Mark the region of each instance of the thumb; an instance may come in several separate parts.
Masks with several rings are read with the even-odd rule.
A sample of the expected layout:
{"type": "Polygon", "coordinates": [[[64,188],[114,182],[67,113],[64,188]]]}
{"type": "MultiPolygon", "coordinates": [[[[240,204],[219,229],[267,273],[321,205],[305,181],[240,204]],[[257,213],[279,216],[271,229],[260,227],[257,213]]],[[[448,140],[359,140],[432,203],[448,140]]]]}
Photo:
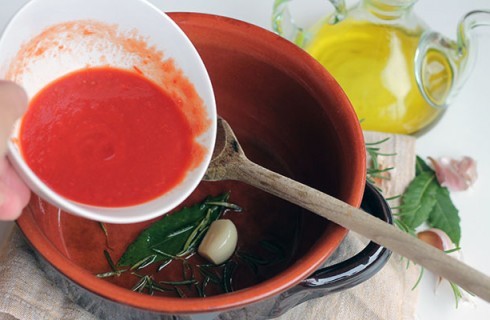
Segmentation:
{"type": "Polygon", "coordinates": [[[24,112],[27,106],[27,96],[24,90],[19,86],[13,82],[0,80],[0,157],[4,155],[6,151],[6,144],[14,123],[24,112]]]}

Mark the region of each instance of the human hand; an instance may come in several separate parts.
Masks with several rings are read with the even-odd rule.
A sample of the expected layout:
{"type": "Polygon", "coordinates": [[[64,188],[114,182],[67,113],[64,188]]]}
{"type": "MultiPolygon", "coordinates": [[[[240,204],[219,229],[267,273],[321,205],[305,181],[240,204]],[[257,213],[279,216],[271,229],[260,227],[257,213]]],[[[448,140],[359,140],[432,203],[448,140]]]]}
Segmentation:
{"type": "Polygon", "coordinates": [[[5,156],[7,149],[7,143],[11,130],[13,124],[18,117],[20,117],[27,107],[27,96],[23,89],[11,82],[0,80],[0,220],[16,220],[28,202],[30,197],[30,191],[22,181],[12,167],[5,156]]]}

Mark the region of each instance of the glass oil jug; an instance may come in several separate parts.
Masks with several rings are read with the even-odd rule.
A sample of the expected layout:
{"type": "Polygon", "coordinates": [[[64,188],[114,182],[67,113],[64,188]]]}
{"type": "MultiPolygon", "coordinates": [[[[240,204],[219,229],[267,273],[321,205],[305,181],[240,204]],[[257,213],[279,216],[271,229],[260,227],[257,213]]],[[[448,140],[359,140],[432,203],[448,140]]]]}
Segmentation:
{"type": "Polygon", "coordinates": [[[476,11],[468,13],[458,25],[457,41],[453,41],[436,32],[429,31],[426,25],[412,12],[416,0],[363,0],[351,9],[347,9],[344,0],[330,0],[335,9],[333,14],[318,22],[310,29],[304,30],[295,25],[288,9],[288,0],[275,0],[273,14],[273,29],[279,34],[287,38],[303,48],[322,64],[334,77],[345,91],[358,115],[364,130],[409,134],[420,132],[440,117],[465,80],[475,57],[474,39],[471,30],[480,25],[490,25],[490,11],[476,11]]]}

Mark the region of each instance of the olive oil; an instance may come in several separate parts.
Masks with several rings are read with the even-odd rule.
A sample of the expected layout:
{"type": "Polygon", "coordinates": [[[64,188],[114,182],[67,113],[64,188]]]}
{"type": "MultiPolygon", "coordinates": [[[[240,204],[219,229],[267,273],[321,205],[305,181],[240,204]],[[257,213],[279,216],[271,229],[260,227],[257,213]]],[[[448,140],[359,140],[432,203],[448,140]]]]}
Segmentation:
{"type": "MultiPolygon", "coordinates": [[[[343,88],[362,122],[363,129],[387,132],[408,134],[415,133],[429,124],[436,119],[442,110],[429,105],[422,96],[415,80],[414,59],[416,51],[422,31],[409,32],[390,24],[374,24],[348,18],[336,24],[324,22],[315,29],[315,35],[305,47],[306,51],[319,61],[330,72],[343,88]]],[[[431,79],[435,82],[430,89],[433,95],[444,96],[450,88],[452,76],[447,61],[440,55],[434,54],[429,56],[428,66],[439,69],[437,78],[431,79]]]]}

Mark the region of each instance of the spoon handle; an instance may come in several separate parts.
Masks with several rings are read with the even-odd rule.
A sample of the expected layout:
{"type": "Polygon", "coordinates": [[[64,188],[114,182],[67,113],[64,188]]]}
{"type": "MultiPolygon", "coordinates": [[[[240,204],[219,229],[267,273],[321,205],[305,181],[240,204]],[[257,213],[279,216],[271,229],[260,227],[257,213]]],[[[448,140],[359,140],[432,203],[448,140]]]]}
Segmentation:
{"type": "Polygon", "coordinates": [[[458,285],[467,291],[476,295],[490,303],[490,278],[479,271],[412,236],[387,223],[324,193],[262,167],[244,158],[240,158],[240,160],[228,170],[227,175],[230,179],[239,180],[293,203],[332,221],[369,239],[403,256],[425,268],[458,285]]]}

